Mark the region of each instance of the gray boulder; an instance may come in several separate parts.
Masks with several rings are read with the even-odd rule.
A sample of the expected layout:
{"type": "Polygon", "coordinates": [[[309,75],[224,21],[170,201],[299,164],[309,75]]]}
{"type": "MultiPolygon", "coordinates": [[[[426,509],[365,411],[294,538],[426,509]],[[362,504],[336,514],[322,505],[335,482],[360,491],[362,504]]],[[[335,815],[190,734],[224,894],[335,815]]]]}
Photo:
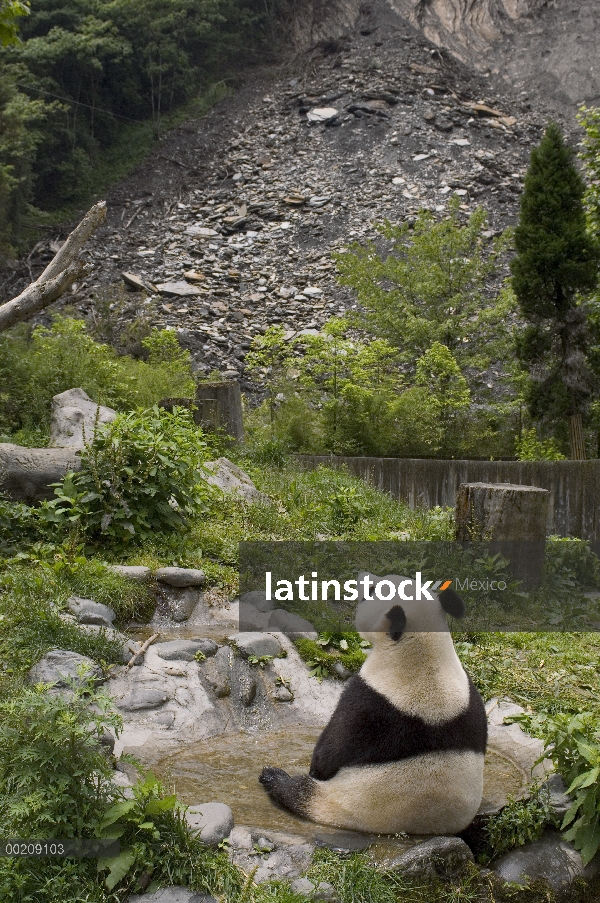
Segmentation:
{"type": "Polygon", "coordinates": [[[128,903],[218,903],[213,896],[204,893],[193,891],[186,887],[178,886],[169,886],[150,894],[136,895],[129,896],[128,903]]]}
{"type": "Polygon", "coordinates": [[[196,639],[183,639],[164,642],[153,646],[154,651],[164,660],[169,661],[193,661],[197,652],[202,652],[206,657],[210,657],[216,654],[218,647],[216,642],[207,638],[200,638],[196,639]]]}
{"type": "Polygon", "coordinates": [[[584,868],[580,854],[572,844],[562,839],[559,833],[547,830],[538,841],[526,844],[500,857],[493,865],[493,870],[506,881],[524,885],[535,879],[545,879],[556,893],[560,894],[568,891],[572,883],[579,878],[596,878],[600,872],[600,863],[594,860],[584,868]]]}
{"type": "Polygon", "coordinates": [[[311,880],[305,877],[300,877],[291,882],[290,888],[294,893],[311,899],[315,901],[326,901],[326,903],[337,903],[339,897],[334,887],[329,882],[319,882],[311,880]]]}
{"type": "Polygon", "coordinates": [[[203,570],[174,567],[163,567],[155,571],[155,577],[159,582],[164,583],[170,586],[179,588],[198,587],[204,584],[206,578],[203,570]]]}
{"type": "Polygon", "coordinates": [[[276,657],[281,651],[281,644],[275,637],[266,633],[249,632],[251,633],[242,633],[228,638],[237,646],[243,657],[255,656],[260,657],[266,655],[276,657]]]}
{"type": "Polygon", "coordinates": [[[225,804],[217,802],[210,802],[190,807],[186,814],[186,819],[192,830],[199,833],[201,839],[206,845],[215,847],[230,834],[234,826],[234,820],[232,810],[225,804]]]}
{"type": "Polygon", "coordinates": [[[451,837],[439,836],[417,844],[409,850],[394,858],[387,864],[388,868],[408,876],[429,879],[445,879],[453,877],[463,871],[466,865],[474,861],[473,853],[463,840],[457,837],[451,837]]]}
{"type": "Polygon", "coordinates": [[[92,600],[82,598],[75,596],[71,596],[67,601],[67,607],[77,618],[80,624],[84,624],[111,627],[116,616],[114,611],[110,607],[92,600]]]}
{"type": "Polygon", "coordinates": [[[268,502],[269,498],[258,490],[248,475],[225,457],[221,457],[213,462],[206,462],[203,466],[209,473],[207,482],[226,493],[234,493],[245,501],[254,502],[268,502]]]}
{"type": "Polygon", "coordinates": [[[69,650],[50,650],[30,670],[28,676],[28,682],[33,685],[41,683],[46,684],[52,684],[55,689],[59,689],[83,686],[90,677],[96,685],[103,681],[101,668],[90,658],[69,650]]]}
{"type": "Polygon", "coordinates": [[[170,616],[177,622],[181,622],[186,620],[191,616],[199,602],[202,600],[202,595],[198,589],[193,587],[176,588],[166,584],[159,584],[159,591],[158,595],[163,601],[168,609],[170,616]]]}
{"type": "Polygon", "coordinates": [[[252,605],[244,601],[240,600],[239,605],[239,630],[243,632],[247,631],[254,632],[262,632],[268,627],[270,612],[263,612],[258,610],[252,605]]]}
{"type": "Polygon", "coordinates": [[[134,687],[127,695],[117,702],[119,709],[131,712],[156,709],[163,705],[169,698],[167,692],[163,689],[154,688],[145,686],[134,687]]]}
{"type": "Polygon", "coordinates": [[[115,410],[97,404],[91,400],[82,388],[74,388],[54,396],[52,403],[50,430],[50,447],[66,447],[83,448],[86,442],[90,442],[93,437],[96,426],[113,422],[117,415],[115,410]]]}
{"type": "Polygon", "coordinates": [[[269,612],[274,610],[276,606],[274,600],[266,600],[266,592],[259,590],[255,590],[242,594],[240,597],[240,604],[243,604],[251,606],[259,612],[269,612]]]}
{"type": "Polygon", "coordinates": [[[107,569],[126,579],[136,582],[145,583],[150,581],[152,574],[151,569],[145,566],[123,565],[108,565],[107,569]]]}
{"type": "Polygon", "coordinates": [[[210,689],[218,699],[224,698],[230,696],[231,692],[231,666],[232,652],[229,647],[221,646],[218,650],[215,656],[202,665],[201,671],[201,675],[210,689]]]}
{"type": "Polygon", "coordinates": [[[286,633],[305,633],[316,632],[313,624],[300,616],[282,609],[277,609],[270,614],[268,625],[269,630],[280,631],[286,633]]]}

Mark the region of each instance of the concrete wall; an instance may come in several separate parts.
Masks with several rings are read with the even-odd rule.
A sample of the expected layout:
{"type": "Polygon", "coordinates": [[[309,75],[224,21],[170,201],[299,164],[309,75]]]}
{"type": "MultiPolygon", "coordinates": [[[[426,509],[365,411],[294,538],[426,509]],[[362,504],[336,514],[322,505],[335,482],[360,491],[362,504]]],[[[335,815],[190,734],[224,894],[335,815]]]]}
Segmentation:
{"type": "Polygon", "coordinates": [[[600,460],[580,462],[576,461],[538,462],[440,460],[356,457],[310,456],[300,455],[296,459],[312,470],[321,464],[334,467],[345,466],[353,473],[396,498],[406,502],[412,507],[454,506],[459,485],[464,482],[510,483],[535,486],[550,490],[551,494],[547,527],[548,534],[579,537],[600,545],[600,460]]]}

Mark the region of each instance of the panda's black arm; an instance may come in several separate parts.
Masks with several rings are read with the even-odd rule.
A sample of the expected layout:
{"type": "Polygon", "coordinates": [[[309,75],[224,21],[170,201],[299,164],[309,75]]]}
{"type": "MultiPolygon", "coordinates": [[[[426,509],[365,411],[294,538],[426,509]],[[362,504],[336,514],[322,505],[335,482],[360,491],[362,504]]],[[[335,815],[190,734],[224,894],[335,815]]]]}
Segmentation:
{"type": "Polygon", "coordinates": [[[365,764],[372,760],[374,739],[376,744],[382,733],[380,729],[382,725],[377,723],[377,714],[373,709],[371,693],[362,680],[358,677],[353,677],[348,683],[329,722],[318,739],[311,761],[310,776],[318,780],[330,780],[343,767],[365,764]]]}

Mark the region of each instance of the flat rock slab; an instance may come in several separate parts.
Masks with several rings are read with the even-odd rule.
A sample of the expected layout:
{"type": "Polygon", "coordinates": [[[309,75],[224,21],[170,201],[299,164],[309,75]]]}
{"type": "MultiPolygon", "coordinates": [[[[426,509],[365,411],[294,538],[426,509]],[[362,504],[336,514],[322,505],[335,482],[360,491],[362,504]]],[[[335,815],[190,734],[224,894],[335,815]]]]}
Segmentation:
{"type": "Polygon", "coordinates": [[[467,864],[474,861],[473,853],[465,842],[461,838],[440,836],[432,838],[417,845],[386,863],[386,867],[390,869],[412,877],[432,879],[439,878],[445,879],[459,874],[467,864]]]}
{"type": "Polygon", "coordinates": [[[120,710],[133,712],[138,711],[149,710],[158,708],[168,701],[168,693],[163,689],[144,687],[136,687],[121,700],[116,702],[120,710]]]}
{"type": "Polygon", "coordinates": [[[213,640],[206,638],[199,638],[197,639],[181,639],[160,643],[153,646],[154,651],[164,660],[169,661],[194,661],[197,652],[201,652],[205,657],[210,657],[216,654],[219,645],[213,640]]]}
{"type": "Polygon", "coordinates": [[[50,650],[30,670],[28,676],[28,682],[33,685],[41,683],[50,684],[57,688],[67,688],[83,686],[91,677],[95,684],[102,682],[102,673],[100,668],[91,658],[72,651],[62,650],[50,650]],[[81,676],[80,671],[85,667],[85,676],[81,676]]]}
{"type": "Polygon", "coordinates": [[[88,599],[72,596],[67,601],[67,607],[77,618],[79,622],[83,624],[104,626],[106,625],[111,626],[116,616],[114,611],[108,606],[88,599]]]}
{"type": "Polygon", "coordinates": [[[82,388],[74,388],[54,396],[52,403],[49,447],[66,447],[83,448],[85,443],[91,441],[98,426],[113,422],[117,415],[115,410],[99,405],[90,399],[82,388]]]}
{"type": "Polygon", "coordinates": [[[108,565],[107,568],[111,571],[125,579],[131,580],[137,582],[145,583],[150,581],[152,577],[152,573],[149,567],[143,566],[121,565],[108,565]]]}
{"type": "Polygon", "coordinates": [[[179,588],[198,587],[204,584],[206,578],[203,570],[175,567],[163,567],[155,571],[155,578],[159,581],[173,587],[179,588]]]}
{"type": "Polygon", "coordinates": [[[281,645],[278,639],[267,633],[250,632],[228,637],[236,646],[244,657],[255,656],[260,657],[266,655],[276,657],[281,651],[281,645]]]}
{"type": "Polygon", "coordinates": [[[530,880],[545,879],[557,893],[566,891],[577,878],[586,877],[593,878],[599,873],[600,867],[593,862],[584,868],[580,853],[569,843],[563,840],[558,833],[546,831],[540,840],[520,847],[499,858],[494,864],[493,869],[504,880],[524,885],[530,880]]]}
{"type": "Polygon", "coordinates": [[[213,896],[204,893],[193,891],[186,887],[175,886],[171,886],[159,890],[151,894],[135,895],[129,896],[128,903],[218,903],[213,896]]]}
{"type": "Polygon", "coordinates": [[[157,284],[157,290],[163,295],[175,297],[195,297],[201,294],[198,288],[195,287],[184,281],[177,281],[157,284]]]}
{"type": "Polygon", "coordinates": [[[234,819],[232,811],[228,805],[218,802],[210,802],[190,807],[186,813],[186,819],[192,830],[199,832],[203,842],[210,846],[215,847],[230,834],[234,826],[234,819]]]}

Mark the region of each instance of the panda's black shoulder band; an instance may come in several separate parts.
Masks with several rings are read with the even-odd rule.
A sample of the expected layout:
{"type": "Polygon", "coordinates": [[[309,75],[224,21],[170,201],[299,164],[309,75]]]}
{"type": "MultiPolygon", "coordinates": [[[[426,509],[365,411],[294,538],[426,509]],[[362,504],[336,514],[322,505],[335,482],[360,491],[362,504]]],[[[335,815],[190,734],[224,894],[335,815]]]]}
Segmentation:
{"type": "Polygon", "coordinates": [[[398,641],[402,635],[403,632],[406,625],[406,615],[403,609],[399,604],[391,608],[387,613],[387,617],[390,621],[389,636],[394,641],[398,641]]]}
{"type": "Polygon", "coordinates": [[[439,593],[439,599],[443,610],[448,614],[456,618],[463,618],[466,612],[465,604],[463,600],[450,586],[448,589],[444,590],[439,593]]]}

